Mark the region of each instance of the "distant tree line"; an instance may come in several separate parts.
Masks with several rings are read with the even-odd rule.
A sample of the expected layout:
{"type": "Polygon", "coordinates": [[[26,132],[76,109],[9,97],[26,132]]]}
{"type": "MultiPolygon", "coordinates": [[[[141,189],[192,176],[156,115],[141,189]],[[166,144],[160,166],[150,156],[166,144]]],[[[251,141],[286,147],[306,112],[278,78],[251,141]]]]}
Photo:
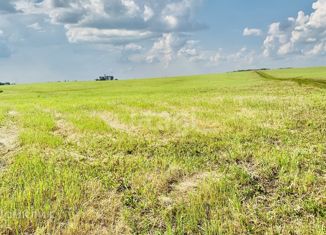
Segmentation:
{"type": "MultiPolygon", "coordinates": [[[[256,69],[245,69],[232,71],[235,72],[242,72],[257,71],[261,71],[272,70],[269,68],[260,68],[256,69]]],[[[277,68],[280,69],[292,69],[292,67],[283,67],[285,68],[281,67],[283,68],[277,68]]]]}
{"type": "Polygon", "coordinates": [[[257,71],[262,71],[263,69],[263,71],[267,70],[271,70],[268,68],[262,68],[258,69],[248,69],[236,70],[232,72],[242,72],[257,71]]]}

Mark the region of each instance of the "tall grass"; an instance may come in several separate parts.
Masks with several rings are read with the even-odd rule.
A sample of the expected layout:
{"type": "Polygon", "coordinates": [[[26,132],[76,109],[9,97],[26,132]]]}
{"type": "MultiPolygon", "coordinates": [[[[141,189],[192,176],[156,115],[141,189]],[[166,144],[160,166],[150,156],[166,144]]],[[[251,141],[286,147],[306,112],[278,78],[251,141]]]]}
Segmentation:
{"type": "Polygon", "coordinates": [[[73,234],[325,234],[325,203],[326,105],[326,91],[323,87],[293,82],[291,78],[301,76],[305,79],[326,79],[326,68],[307,68],[309,69],[270,71],[266,73],[282,80],[267,79],[254,72],[233,73],[159,79],[149,79],[98,83],[94,82],[37,84],[6,87],[0,95],[0,125],[19,129],[17,149],[8,155],[11,164],[0,167],[0,233],[15,234],[29,233],[50,234],[54,233],[73,234]],[[9,116],[10,111],[16,111],[15,118],[9,116]]]}

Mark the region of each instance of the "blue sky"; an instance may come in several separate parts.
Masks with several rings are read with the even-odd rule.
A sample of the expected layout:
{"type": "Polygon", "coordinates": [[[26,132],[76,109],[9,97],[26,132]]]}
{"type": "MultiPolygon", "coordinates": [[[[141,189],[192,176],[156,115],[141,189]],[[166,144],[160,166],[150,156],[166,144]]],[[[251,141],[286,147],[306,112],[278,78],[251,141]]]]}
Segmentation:
{"type": "Polygon", "coordinates": [[[239,69],[262,67],[288,67],[325,65],[326,51],[326,0],[275,0],[271,1],[263,0],[119,0],[7,0],[0,2],[0,80],[20,83],[67,80],[91,80],[104,73],[112,74],[121,79],[221,72],[239,69]]]}

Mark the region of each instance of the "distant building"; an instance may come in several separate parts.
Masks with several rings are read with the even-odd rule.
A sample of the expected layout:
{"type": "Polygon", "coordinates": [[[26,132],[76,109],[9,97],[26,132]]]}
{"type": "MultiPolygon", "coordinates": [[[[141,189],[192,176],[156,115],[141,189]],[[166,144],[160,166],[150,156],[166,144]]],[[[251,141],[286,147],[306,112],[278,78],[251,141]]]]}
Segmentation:
{"type": "Polygon", "coordinates": [[[115,76],[111,76],[106,75],[102,76],[99,76],[99,78],[95,80],[98,81],[110,81],[115,80],[114,77],[115,76]]]}

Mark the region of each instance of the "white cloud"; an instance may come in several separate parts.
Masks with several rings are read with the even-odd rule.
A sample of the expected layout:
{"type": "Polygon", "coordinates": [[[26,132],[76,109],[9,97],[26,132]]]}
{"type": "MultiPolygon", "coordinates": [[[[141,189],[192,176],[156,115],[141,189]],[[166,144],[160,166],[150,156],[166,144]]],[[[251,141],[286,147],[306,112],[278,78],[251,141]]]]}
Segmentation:
{"type": "MultiPolygon", "coordinates": [[[[0,8],[9,5],[17,12],[22,12],[19,17],[29,18],[24,27],[43,32],[44,28],[38,22],[41,20],[46,23],[47,27],[52,23],[56,29],[62,27],[65,31],[68,42],[73,43],[93,44],[93,48],[104,48],[104,50],[115,50],[120,51],[121,56],[120,61],[129,61],[153,63],[161,63],[168,66],[173,59],[178,57],[178,52],[185,44],[189,37],[190,33],[203,28],[202,24],[198,23],[194,15],[196,8],[203,0],[164,0],[160,1],[154,0],[8,0],[11,4],[0,4],[0,8]]],[[[194,55],[192,60],[199,60],[202,55],[198,55],[196,59],[194,55]]]]}
{"type": "Polygon", "coordinates": [[[262,35],[262,31],[260,29],[252,28],[245,28],[243,32],[243,36],[258,36],[262,35]]]}
{"type": "Polygon", "coordinates": [[[43,29],[39,23],[37,22],[34,23],[27,26],[27,27],[35,30],[36,31],[43,31],[43,29]]]}
{"type": "Polygon", "coordinates": [[[145,5],[144,6],[144,14],[143,12],[144,20],[145,22],[149,21],[154,15],[154,11],[149,6],[145,5]]]}
{"type": "Polygon", "coordinates": [[[221,63],[221,62],[225,60],[225,58],[220,52],[216,52],[214,55],[209,58],[210,63],[213,65],[217,65],[221,63]]]}
{"type": "Polygon", "coordinates": [[[204,66],[212,67],[217,66],[223,63],[237,64],[246,65],[251,65],[254,61],[257,55],[256,55],[255,51],[249,50],[243,46],[239,51],[232,53],[225,53],[222,49],[214,50],[206,50],[199,47],[199,42],[197,41],[190,40],[186,42],[185,46],[181,48],[178,52],[178,56],[185,58],[187,58],[189,62],[193,62],[202,64],[204,66]]]}
{"type": "Polygon", "coordinates": [[[202,63],[206,63],[204,64],[210,63],[211,56],[209,51],[203,49],[199,47],[200,41],[188,40],[185,44],[178,52],[178,56],[186,58],[186,59],[191,62],[202,63]]]}
{"type": "Polygon", "coordinates": [[[313,11],[310,15],[306,15],[303,11],[298,12],[297,18],[289,17],[287,22],[282,23],[278,22],[272,23],[269,28],[268,34],[265,39],[263,47],[264,49],[263,55],[268,56],[283,56],[291,54],[310,55],[322,55],[326,53],[326,0],[318,0],[312,4],[313,11]]]}
{"type": "Polygon", "coordinates": [[[325,54],[326,50],[326,43],[324,42],[322,42],[318,44],[314,44],[316,45],[310,50],[305,53],[308,55],[314,56],[316,55],[325,54]]]}
{"type": "Polygon", "coordinates": [[[141,10],[137,3],[136,2],[132,0],[121,0],[122,4],[126,7],[127,11],[127,14],[131,16],[136,16],[140,11],[141,13],[141,10]]]}
{"type": "Polygon", "coordinates": [[[173,33],[166,33],[154,43],[153,46],[147,54],[145,60],[149,63],[160,62],[164,64],[167,67],[170,63],[175,57],[176,55],[176,51],[178,51],[185,43],[185,39],[184,39],[173,33]]]}
{"type": "Polygon", "coordinates": [[[124,48],[125,50],[130,51],[141,51],[143,49],[142,46],[134,43],[129,43],[131,44],[127,44],[124,48]]]}
{"type": "Polygon", "coordinates": [[[169,29],[175,29],[178,25],[178,20],[175,16],[169,15],[168,15],[164,17],[164,20],[167,25],[169,29]]]}
{"type": "Polygon", "coordinates": [[[278,23],[272,23],[269,27],[268,35],[267,36],[264,41],[263,46],[264,50],[263,52],[264,56],[271,56],[276,51],[278,54],[280,49],[282,50],[281,47],[287,43],[289,36],[285,27],[289,27],[287,26],[285,26],[283,30],[280,22],[276,22],[278,23]]]}
{"type": "Polygon", "coordinates": [[[195,48],[199,42],[197,41],[192,40],[188,40],[182,48],[178,51],[178,55],[181,56],[191,57],[195,57],[199,55],[198,49],[196,48],[195,48]]]}
{"type": "Polygon", "coordinates": [[[69,42],[73,43],[88,42],[98,43],[121,44],[126,44],[137,41],[149,38],[153,36],[152,32],[148,31],[133,30],[117,29],[104,29],[76,27],[68,27],[67,34],[66,32],[69,42]]]}
{"type": "Polygon", "coordinates": [[[256,51],[252,51],[248,50],[245,46],[238,51],[238,52],[228,55],[227,58],[228,61],[237,63],[241,62],[243,64],[247,65],[251,65],[254,61],[254,60],[257,56],[255,52],[256,51]]]}
{"type": "Polygon", "coordinates": [[[144,57],[142,54],[143,50],[144,50],[143,46],[140,45],[135,43],[130,43],[124,46],[123,47],[120,53],[120,61],[123,62],[130,62],[137,63],[142,62],[144,61],[144,57]]]}
{"type": "Polygon", "coordinates": [[[129,43],[132,38],[138,40],[148,38],[143,34],[159,37],[167,33],[180,33],[193,31],[202,27],[193,16],[194,9],[201,0],[163,0],[161,1],[153,0],[59,0],[17,0],[17,9],[28,14],[47,14],[53,24],[63,24],[67,30],[67,36],[70,42],[84,42],[129,43]],[[112,31],[114,35],[114,40],[112,40],[112,31]],[[138,37],[135,33],[139,33],[138,37]]]}

